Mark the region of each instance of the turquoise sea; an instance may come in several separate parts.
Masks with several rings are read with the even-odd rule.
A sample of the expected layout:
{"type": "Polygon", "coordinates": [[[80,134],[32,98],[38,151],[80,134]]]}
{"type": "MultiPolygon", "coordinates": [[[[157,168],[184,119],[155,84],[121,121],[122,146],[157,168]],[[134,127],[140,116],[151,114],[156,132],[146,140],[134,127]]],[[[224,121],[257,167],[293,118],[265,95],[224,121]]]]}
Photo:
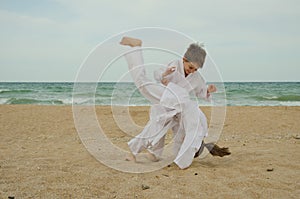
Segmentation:
{"type": "MultiPolygon", "coordinates": [[[[65,82],[61,83],[57,82],[50,83],[42,82],[0,82],[0,104],[27,104],[50,105],[67,105],[78,104],[89,105],[93,104],[98,105],[127,105],[131,106],[150,105],[150,104],[136,89],[135,84],[130,83],[100,82],[96,84],[86,83],[79,83],[84,88],[74,94],[73,90],[74,82],[65,82]],[[73,96],[77,98],[73,102],[73,96]],[[88,89],[92,87],[96,89],[88,89]]],[[[218,89],[217,93],[213,95],[213,102],[199,101],[199,105],[217,105],[238,106],[300,106],[300,82],[226,82],[223,84],[215,83],[218,89]]]]}

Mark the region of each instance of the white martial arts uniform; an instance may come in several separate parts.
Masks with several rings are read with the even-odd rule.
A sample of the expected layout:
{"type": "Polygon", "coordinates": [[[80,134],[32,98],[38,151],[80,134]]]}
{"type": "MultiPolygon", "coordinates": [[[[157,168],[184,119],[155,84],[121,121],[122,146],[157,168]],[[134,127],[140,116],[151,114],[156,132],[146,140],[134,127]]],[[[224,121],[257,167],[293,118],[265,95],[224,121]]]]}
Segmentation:
{"type": "MultiPolygon", "coordinates": [[[[184,70],[183,61],[181,60],[174,60],[167,65],[167,67],[163,67],[158,70],[154,72],[154,78],[158,81],[156,82],[161,82],[163,78],[169,80],[167,81],[175,83],[181,86],[189,91],[194,93],[196,97],[201,98],[207,101],[211,101],[211,97],[209,93],[207,93],[207,88],[206,83],[203,77],[197,72],[190,74],[185,78],[185,74],[184,70]],[[166,69],[170,67],[175,67],[175,71],[172,73],[164,77],[161,76],[166,70],[166,69]]],[[[182,121],[178,120],[175,126],[171,127],[174,134],[174,154],[177,154],[183,142],[185,135],[182,121]]],[[[199,117],[200,115],[200,120],[202,124],[202,128],[199,133],[202,134],[199,136],[207,136],[207,131],[208,133],[207,126],[206,117],[200,109],[199,117]]],[[[180,117],[180,114],[176,114],[176,118],[180,117]]]]}
{"type": "MultiPolygon", "coordinates": [[[[184,78],[183,64],[180,60],[169,63],[169,66],[176,66],[176,70],[171,74],[165,77],[171,82],[165,88],[162,84],[158,84],[150,80],[146,77],[143,58],[142,51],[139,47],[134,47],[132,52],[128,53],[125,55],[131,75],[141,94],[154,104],[151,108],[149,121],[141,133],[128,142],[129,147],[133,154],[133,155],[137,155],[142,149],[146,148],[157,157],[161,156],[163,149],[165,136],[168,129],[172,128],[175,136],[174,139],[174,150],[176,157],[174,161],[180,168],[187,168],[192,163],[195,153],[200,147],[203,139],[207,134],[207,124],[206,117],[199,108],[197,102],[190,100],[189,92],[194,92],[197,97],[207,98],[207,88],[204,80],[198,72],[191,74],[184,78]]],[[[161,70],[155,74],[155,79],[160,80],[161,78],[161,70]]]]}

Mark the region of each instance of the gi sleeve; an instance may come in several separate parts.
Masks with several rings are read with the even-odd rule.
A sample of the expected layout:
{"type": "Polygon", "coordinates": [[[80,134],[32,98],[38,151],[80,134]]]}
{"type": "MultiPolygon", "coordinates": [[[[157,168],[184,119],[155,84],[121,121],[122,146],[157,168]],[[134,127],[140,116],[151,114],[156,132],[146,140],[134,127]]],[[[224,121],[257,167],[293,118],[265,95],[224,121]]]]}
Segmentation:
{"type": "Polygon", "coordinates": [[[167,78],[170,82],[174,82],[175,84],[177,82],[175,77],[174,76],[174,75],[176,72],[178,65],[178,60],[174,60],[170,62],[171,63],[166,64],[166,67],[162,67],[159,69],[155,71],[154,72],[154,77],[157,82],[161,83],[161,82],[163,78],[167,78]],[[163,73],[168,69],[166,68],[172,67],[175,66],[176,68],[174,72],[169,74],[170,75],[167,75],[163,77],[163,73]]]}
{"type": "Polygon", "coordinates": [[[199,72],[197,75],[197,85],[195,89],[194,90],[196,97],[199,98],[203,99],[210,102],[212,99],[212,97],[210,93],[208,93],[208,89],[206,88],[208,88],[206,84],[206,82],[202,76],[201,76],[199,72]]]}

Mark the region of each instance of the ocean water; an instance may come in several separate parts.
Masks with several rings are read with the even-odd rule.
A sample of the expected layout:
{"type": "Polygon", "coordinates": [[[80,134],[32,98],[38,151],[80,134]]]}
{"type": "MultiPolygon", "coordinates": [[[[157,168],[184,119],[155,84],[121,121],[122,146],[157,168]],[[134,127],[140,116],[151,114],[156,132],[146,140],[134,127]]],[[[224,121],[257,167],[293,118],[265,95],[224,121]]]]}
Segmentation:
{"type": "MultiPolygon", "coordinates": [[[[0,104],[27,104],[50,105],[67,105],[78,104],[89,105],[93,104],[98,105],[127,105],[131,106],[150,105],[150,102],[145,99],[138,91],[133,83],[116,83],[112,82],[88,83],[79,83],[80,89],[73,90],[74,83],[70,82],[64,83],[48,83],[26,82],[0,82],[0,104]]],[[[224,105],[231,106],[300,106],[300,82],[225,82],[225,84],[215,83],[218,89],[217,93],[213,94],[213,102],[206,102],[202,100],[198,101],[199,105],[212,106],[224,105]]]]}

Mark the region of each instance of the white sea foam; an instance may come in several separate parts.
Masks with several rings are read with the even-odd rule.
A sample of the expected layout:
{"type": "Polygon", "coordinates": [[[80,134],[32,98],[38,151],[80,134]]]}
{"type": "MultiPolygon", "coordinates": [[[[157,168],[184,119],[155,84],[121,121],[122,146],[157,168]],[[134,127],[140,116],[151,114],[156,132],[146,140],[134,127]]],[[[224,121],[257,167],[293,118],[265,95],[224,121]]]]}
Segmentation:
{"type": "Polygon", "coordinates": [[[300,106],[300,101],[287,101],[285,102],[281,102],[279,103],[281,107],[282,106],[300,106]]]}
{"type": "Polygon", "coordinates": [[[0,98],[0,104],[6,104],[9,100],[10,99],[4,98],[0,98]]]}
{"type": "Polygon", "coordinates": [[[11,91],[9,89],[0,89],[0,93],[2,92],[11,91]]]}

